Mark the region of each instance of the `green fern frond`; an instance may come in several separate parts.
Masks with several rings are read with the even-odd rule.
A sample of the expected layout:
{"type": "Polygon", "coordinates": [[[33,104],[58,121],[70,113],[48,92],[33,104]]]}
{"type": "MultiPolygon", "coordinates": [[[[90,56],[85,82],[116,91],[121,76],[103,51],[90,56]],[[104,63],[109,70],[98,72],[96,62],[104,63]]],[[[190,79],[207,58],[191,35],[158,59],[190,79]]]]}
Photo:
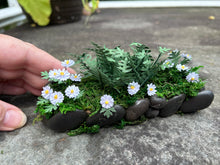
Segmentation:
{"type": "Polygon", "coordinates": [[[42,72],[41,73],[42,79],[49,79],[49,73],[46,71],[42,72]]]}

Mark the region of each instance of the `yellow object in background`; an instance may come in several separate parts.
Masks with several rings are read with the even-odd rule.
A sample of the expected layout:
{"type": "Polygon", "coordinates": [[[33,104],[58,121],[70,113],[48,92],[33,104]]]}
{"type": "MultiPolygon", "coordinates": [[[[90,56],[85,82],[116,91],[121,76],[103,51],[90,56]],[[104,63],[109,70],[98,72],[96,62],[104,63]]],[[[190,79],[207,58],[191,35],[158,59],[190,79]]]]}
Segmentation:
{"type": "Polygon", "coordinates": [[[211,20],[215,20],[215,16],[209,16],[210,21],[211,20]]]}

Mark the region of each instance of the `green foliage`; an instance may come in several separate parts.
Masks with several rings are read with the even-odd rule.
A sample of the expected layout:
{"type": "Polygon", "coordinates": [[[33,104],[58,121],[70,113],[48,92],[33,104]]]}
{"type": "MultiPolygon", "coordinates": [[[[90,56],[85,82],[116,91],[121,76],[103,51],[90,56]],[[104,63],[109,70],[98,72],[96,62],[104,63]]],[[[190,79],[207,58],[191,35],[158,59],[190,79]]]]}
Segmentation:
{"type": "Polygon", "coordinates": [[[38,97],[37,105],[42,105],[51,103],[49,101],[49,100],[46,99],[42,97],[38,97]]]}
{"type": "Polygon", "coordinates": [[[196,66],[198,67],[194,67],[190,69],[190,72],[198,72],[199,69],[205,67],[203,66],[196,66]]]}
{"type": "Polygon", "coordinates": [[[36,107],[35,113],[38,113],[42,116],[44,116],[48,119],[54,114],[58,107],[52,104],[51,104],[49,100],[45,99],[42,97],[38,97],[37,105],[37,109],[36,107]]]}
{"type": "Polygon", "coordinates": [[[140,118],[134,121],[127,121],[124,119],[120,120],[122,121],[116,125],[115,124],[115,128],[119,129],[123,129],[126,125],[135,125],[140,124],[146,121],[147,119],[143,114],[140,118]]]}
{"type": "MultiPolygon", "coordinates": [[[[185,94],[187,98],[189,98],[197,95],[200,90],[204,87],[205,83],[200,79],[197,83],[188,82],[185,77],[191,72],[198,72],[202,66],[196,66],[191,68],[187,71],[178,71],[176,67],[179,63],[183,65],[190,63],[188,58],[182,58],[179,51],[171,51],[166,59],[169,59],[172,64],[173,62],[173,67],[169,67],[169,65],[164,63],[165,60],[161,60],[161,58],[170,49],[159,47],[159,55],[154,59],[151,54],[151,50],[145,45],[138,43],[132,43],[130,46],[132,52],[126,52],[119,47],[119,46],[112,49],[106,48],[105,46],[101,47],[101,46],[93,42],[93,48],[87,49],[97,57],[95,58],[90,54],[83,53],[79,56],[74,55],[77,59],[76,63],[81,63],[81,71],[83,75],[81,82],[74,82],[69,79],[65,81],[61,81],[53,79],[49,79],[49,75],[48,72],[42,72],[42,77],[50,82],[48,85],[55,91],[61,92],[65,95],[65,89],[69,86],[74,85],[78,86],[80,90],[80,94],[77,98],[71,99],[65,96],[63,101],[63,102],[58,105],[52,105],[49,100],[39,97],[38,99],[36,111],[40,114],[40,117],[44,116],[48,119],[58,112],[60,112],[64,114],[69,111],[74,111],[77,109],[91,112],[89,116],[92,116],[97,113],[103,113],[108,119],[115,112],[115,108],[106,109],[101,107],[100,100],[101,96],[105,94],[111,95],[114,99],[114,104],[118,104],[126,108],[134,104],[137,100],[149,97],[147,93],[148,84],[152,83],[156,85],[157,95],[160,97],[164,97],[168,99],[180,94],[185,94]],[[127,85],[133,81],[138,82],[141,86],[139,91],[134,95],[129,95],[127,90],[129,86],[127,85]]],[[[77,135],[86,132],[96,132],[99,128],[96,126],[90,128],[85,126],[85,124],[79,128],[68,133],[71,135],[77,135]]],[[[124,119],[115,127],[122,128],[126,125],[138,124],[146,120],[146,119],[143,115],[139,120],[132,122],[125,121],[124,119]]]]}
{"type": "Polygon", "coordinates": [[[45,80],[49,79],[49,73],[46,71],[42,72],[41,73],[42,79],[47,79],[45,80]]]}
{"type": "Polygon", "coordinates": [[[106,116],[108,118],[113,115],[114,111],[115,113],[116,111],[113,107],[111,108],[107,108],[109,109],[103,108],[101,109],[100,113],[103,113],[105,117],[106,116]]]}
{"type": "Polygon", "coordinates": [[[92,134],[99,132],[100,128],[100,126],[98,125],[94,125],[90,127],[87,127],[85,124],[83,125],[78,128],[74,130],[69,131],[67,134],[70,136],[74,136],[79,135],[83,133],[87,133],[92,134]]]}
{"type": "Polygon", "coordinates": [[[121,49],[117,47],[113,49],[109,49],[104,46],[103,48],[97,44],[93,43],[94,48],[90,48],[89,50],[95,53],[97,59],[92,59],[91,55],[85,54],[85,53],[78,58],[78,62],[81,63],[84,75],[93,79],[99,83],[102,88],[107,87],[111,89],[115,90],[119,93],[122,91],[118,88],[125,88],[131,82],[135,80],[142,86],[155,75],[158,71],[159,61],[161,54],[160,54],[155,62],[150,53],[150,49],[146,46],[142,44],[138,43],[133,43],[129,46],[132,50],[132,54],[121,49]]]}
{"type": "MultiPolygon", "coordinates": [[[[170,68],[172,69],[167,69],[164,71],[160,71],[153,80],[157,87],[157,95],[160,97],[164,97],[168,99],[174,96],[181,94],[186,94],[186,98],[196,96],[200,90],[204,87],[205,83],[200,78],[199,82],[195,83],[189,82],[186,80],[186,75],[187,77],[188,72],[180,72],[175,68],[170,68]]],[[[197,70],[200,68],[198,67],[195,67],[190,70],[197,70]]]]}
{"type": "Polygon", "coordinates": [[[171,49],[167,48],[163,47],[165,48],[159,47],[159,51],[162,55],[163,54],[169,51],[171,49]]]}
{"type": "Polygon", "coordinates": [[[35,124],[35,123],[43,120],[43,117],[39,114],[38,113],[37,117],[35,117],[32,123],[33,123],[34,126],[35,124]]]}
{"type": "Polygon", "coordinates": [[[36,23],[40,26],[45,26],[49,24],[50,20],[51,19],[49,19],[52,12],[51,6],[50,4],[50,0],[18,0],[19,3],[28,14],[30,14],[30,15],[35,23],[36,23]]]}

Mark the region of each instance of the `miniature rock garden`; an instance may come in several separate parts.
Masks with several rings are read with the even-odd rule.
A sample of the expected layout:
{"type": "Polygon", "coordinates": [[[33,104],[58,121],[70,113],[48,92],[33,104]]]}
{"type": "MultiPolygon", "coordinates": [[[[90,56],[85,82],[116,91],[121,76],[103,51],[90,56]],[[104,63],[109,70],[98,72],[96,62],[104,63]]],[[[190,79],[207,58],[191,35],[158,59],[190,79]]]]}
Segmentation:
{"type": "Polygon", "coordinates": [[[192,66],[192,59],[191,55],[176,50],[170,51],[170,49],[159,47],[159,54],[155,59],[151,54],[151,50],[145,45],[138,43],[131,43],[129,52],[124,51],[120,46],[110,49],[100,45],[93,43],[93,48],[89,48],[87,53],[80,55],[72,55],[74,60],[69,59],[62,62],[63,69],[55,69],[48,71],[42,72],[42,78],[46,79],[50,82],[43,88],[42,95],[38,98],[37,107],[35,112],[38,113],[36,120],[43,120],[50,129],[57,131],[68,131],[68,135],[72,136],[84,133],[98,133],[100,128],[110,126],[121,129],[128,125],[138,124],[155,117],[167,117],[176,114],[193,113],[206,108],[211,104],[214,98],[213,92],[205,89],[205,82],[199,76],[198,70],[204,66],[192,66]],[[81,72],[82,73],[72,74],[68,73],[68,67],[79,63],[81,72]]]}

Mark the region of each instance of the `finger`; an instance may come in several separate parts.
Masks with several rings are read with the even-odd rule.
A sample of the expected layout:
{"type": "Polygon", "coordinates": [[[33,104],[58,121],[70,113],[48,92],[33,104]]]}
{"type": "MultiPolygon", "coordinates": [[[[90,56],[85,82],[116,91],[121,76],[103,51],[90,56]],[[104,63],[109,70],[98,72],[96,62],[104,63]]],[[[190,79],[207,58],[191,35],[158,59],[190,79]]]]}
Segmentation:
{"type": "MultiPolygon", "coordinates": [[[[45,71],[47,71],[53,69],[61,69],[63,68],[60,61],[52,56],[46,52],[40,49],[29,43],[24,42],[20,40],[10,36],[2,34],[0,34],[0,50],[1,50],[0,54],[1,68],[10,69],[25,69],[32,73],[39,74],[40,76],[40,72],[45,71]]],[[[72,74],[76,72],[74,70],[70,68],[69,70],[72,74]]]]}
{"type": "MultiPolygon", "coordinates": [[[[25,44],[29,45],[29,46],[26,57],[27,57],[26,63],[25,65],[27,66],[26,69],[31,72],[36,74],[40,75],[42,71],[48,71],[52,69],[63,69],[64,67],[62,66],[60,61],[52,56],[46,52],[36,47],[35,46],[28,43],[25,44]]],[[[72,68],[68,68],[68,71],[73,74],[77,73],[72,68]]]]}
{"type": "Polygon", "coordinates": [[[0,50],[1,50],[0,54],[1,68],[19,69],[24,68],[34,73],[38,73],[42,71],[49,70],[54,68],[58,69],[59,68],[63,68],[60,61],[44,51],[38,48],[31,44],[22,41],[13,37],[11,37],[6,35],[0,34],[0,50]]]}
{"type": "Polygon", "coordinates": [[[13,85],[9,84],[11,83],[4,82],[0,82],[0,94],[14,95],[18,95],[23,94],[27,91],[22,87],[20,87],[13,85]]]}
{"type": "Polygon", "coordinates": [[[23,77],[24,82],[29,85],[33,87],[34,88],[38,89],[42,89],[42,87],[48,83],[48,81],[44,79],[41,78],[43,77],[34,74],[30,72],[26,71],[23,77]]]}
{"type": "Polygon", "coordinates": [[[23,77],[23,75],[25,71],[24,69],[13,70],[1,69],[0,70],[0,79],[10,80],[11,79],[16,79],[22,77],[23,77]]]}
{"type": "Polygon", "coordinates": [[[41,95],[42,87],[41,89],[37,89],[24,82],[23,80],[14,80],[18,82],[17,84],[13,82],[10,81],[0,82],[0,94],[14,95],[18,95],[26,93],[28,91],[35,95],[39,96],[41,95]]]}
{"type": "Polygon", "coordinates": [[[0,100],[0,130],[3,131],[9,131],[14,130],[16,129],[24,126],[27,120],[27,118],[25,114],[18,108],[12,105],[7,103],[0,100]]]}
{"type": "Polygon", "coordinates": [[[24,89],[27,91],[28,91],[37,96],[40,96],[41,94],[42,89],[38,89],[34,88],[31,86],[25,83],[24,85],[24,89]]]}
{"type": "MultiPolygon", "coordinates": [[[[34,88],[41,89],[42,89],[43,86],[48,83],[48,81],[43,79],[42,79],[41,75],[37,75],[28,71],[24,70],[25,69],[15,70],[10,70],[0,69],[0,83],[2,79],[5,82],[1,85],[6,85],[6,83],[10,83],[10,85],[14,85],[18,87],[22,87],[22,86],[24,83],[24,82],[28,84],[34,88]],[[13,81],[17,79],[17,80],[20,79],[20,83],[19,81],[13,81]],[[21,81],[23,81],[23,84],[22,83],[21,81]],[[17,83],[19,84],[16,84],[17,83]]],[[[3,90],[5,90],[4,88],[3,90]]]]}
{"type": "MultiPolygon", "coordinates": [[[[21,78],[17,78],[19,79],[4,80],[2,82],[4,82],[13,86],[19,87],[23,88],[24,87],[24,83],[25,83],[23,79],[21,78]]],[[[1,83],[1,80],[0,82],[1,83]]]]}

